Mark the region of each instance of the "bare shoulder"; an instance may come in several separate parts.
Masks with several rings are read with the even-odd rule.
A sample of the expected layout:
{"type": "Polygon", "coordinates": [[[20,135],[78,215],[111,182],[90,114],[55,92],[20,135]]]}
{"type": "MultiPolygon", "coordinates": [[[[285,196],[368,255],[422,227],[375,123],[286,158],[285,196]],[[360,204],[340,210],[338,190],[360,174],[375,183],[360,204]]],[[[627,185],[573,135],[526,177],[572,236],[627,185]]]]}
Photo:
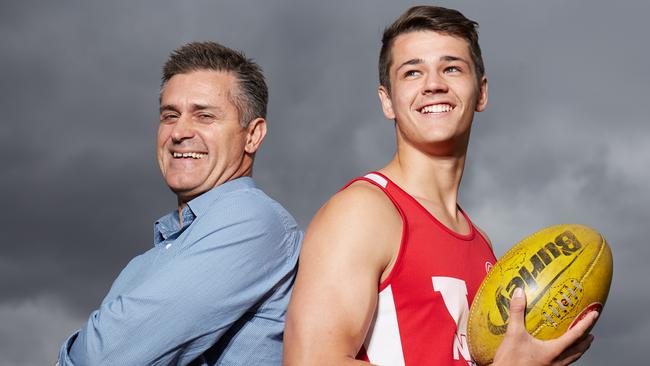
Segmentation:
{"type": "Polygon", "coordinates": [[[328,251],[341,250],[350,254],[359,254],[377,259],[374,255],[379,255],[385,261],[390,260],[393,245],[401,236],[402,221],[398,211],[388,197],[377,187],[367,182],[358,181],[333,196],[318,212],[309,226],[305,240],[305,250],[310,250],[309,246],[318,246],[327,245],[328,251]]]}
{"type": "Polygon", "coordinates": [[[380,219],[384,218],[388,221],[399,221],[399,214],[393,204],[380,188],[370,183],[363,181],[356,181],[348,187],[334,195],[322,208],[319,212],[328,212],[333,211],[340,215],[341,211],[349,213],[352,216],[356,216],[365,221],[372,222],[372,219],[380,219]]]}

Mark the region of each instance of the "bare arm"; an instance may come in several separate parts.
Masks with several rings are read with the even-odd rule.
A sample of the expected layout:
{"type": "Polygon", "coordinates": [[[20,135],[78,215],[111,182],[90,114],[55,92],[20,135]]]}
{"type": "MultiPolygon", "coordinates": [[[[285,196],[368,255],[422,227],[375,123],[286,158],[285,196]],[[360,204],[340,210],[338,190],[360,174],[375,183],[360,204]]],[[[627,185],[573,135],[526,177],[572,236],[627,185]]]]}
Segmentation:
{"type": "Polygon", "coordinates": [[[299,270],[290,305],[285,332],[284,365],[343,365],[368,364],[355,359],[365,337],[376,308],[378,286],[383,276],[389,271],[398,249],[402,230],[401,218],[392,204],[379,189],[364,183],[356,183],[334,196],[317,214],[307,230],[300,259],[299,270]]]}

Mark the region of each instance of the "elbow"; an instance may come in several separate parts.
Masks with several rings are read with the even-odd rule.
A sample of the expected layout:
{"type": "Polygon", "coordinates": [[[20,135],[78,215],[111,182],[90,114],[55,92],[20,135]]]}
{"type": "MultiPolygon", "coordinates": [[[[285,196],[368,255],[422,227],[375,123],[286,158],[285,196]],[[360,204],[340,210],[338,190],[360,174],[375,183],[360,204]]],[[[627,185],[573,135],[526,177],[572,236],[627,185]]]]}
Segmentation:
{"type": "Polygon", "coordinates": [[[147,364],[147,360],[143,359],[145,355],[141,352],[133,352],[139,347],[133,347],[133,337],[125,332],[110,332],[98,326],[93,320],[95,320],[91,314],[91,319],[79,333],[70,348],[69,357],[72,364],[77,365],[110,366],[119,364],[125,366],[134,365],[143,365],[147,364]]]}
{"type": "Polygon", "coordinates": [[[291,320],[290,315],[286,320],[284,333],[283,338],[283,351],[282,364],[283,366],[302,365],[301,362],[305,352],[301,352],[300,347],[296,347],[297,340],[295,330],[295,324],[291,320]]]}
{"type": "Polygon", "coordinates": [[[294,321],[292,321],[292,317],[290,315],[287,319],[284,333],[283,356],[283,366],[313,366],[319,363],[318,357],[312,354],[313,350],[309,346],[309,342],[305,342],[299,335],[300,334],[294,321]]]}
{"type": "Polygon", "coordinates": [[[354,358],[340,352],[334,347],[332,347],[320,337],[314,337],[308,332],[299,332],[296,326],[288,318],[284,334],[283,357],[283,366],[311,366],[348,365],[350,362],[355,363],[354,358]]]}

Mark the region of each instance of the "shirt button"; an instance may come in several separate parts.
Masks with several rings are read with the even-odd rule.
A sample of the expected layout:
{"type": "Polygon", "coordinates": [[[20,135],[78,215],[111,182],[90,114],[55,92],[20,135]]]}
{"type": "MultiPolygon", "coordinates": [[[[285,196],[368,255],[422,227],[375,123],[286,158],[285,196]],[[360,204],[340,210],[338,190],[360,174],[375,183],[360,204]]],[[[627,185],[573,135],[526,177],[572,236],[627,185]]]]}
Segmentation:
{"type": "Polygon", "coordinates": [[[165,249],[169,249],[171,247],[171,243],[167,243],[169,244],[166,244],[165,249]]]}

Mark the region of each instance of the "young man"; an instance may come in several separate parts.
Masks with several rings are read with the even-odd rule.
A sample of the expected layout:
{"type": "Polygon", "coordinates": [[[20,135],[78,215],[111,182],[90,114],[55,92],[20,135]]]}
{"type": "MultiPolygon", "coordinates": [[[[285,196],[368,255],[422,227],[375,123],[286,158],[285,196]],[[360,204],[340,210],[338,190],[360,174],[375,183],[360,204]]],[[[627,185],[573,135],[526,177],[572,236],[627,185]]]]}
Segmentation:
{"type": "Polygon", "coordinates": [[[171,54],[163,69],[157,149],[158,162],[166,183],[177,196],[178,208],[157,221],[154,227],[154,248],[133,259],[118,277],[100,307],[91,314],[87,324],[64,343],[59,354],[59,365],[276,365],[281,363],[284,318],[292,284],[302,235],[291,215],[256,187],[251,177],[254,157],[266,134],[267,87],[259,67],[240,53],[215,43],[189,43],[171,54]]]}
{"type": "MultiPolygon", "coordinates": [[[[319,210],[307,232],[285,331],[285,365],[347,365],[373,363],[385,365],[474,365],[465,339],[470,304],[483,278],[495,260],[487,238],[458,206],[457,197],[464,166],[474,112],[484,111],[488,98],[488,90],[475,23],[456,11],[439,7],[419,6],[410,9],[384,31],[379,63],[381,106],[386,117],[395,121],[397,148],[394,158],[384,168],[352,181],[319,210]]],[[[530,337],[523,324],[524,298],[518,290],[511,305],[511,320],[507,335],[494,361],[494,365],[531,365],[566,364],[575,360],[589,346],[591,339],[585,332],[594,319],[589,317],[557,341],[542,342],[530,337]]]]}

